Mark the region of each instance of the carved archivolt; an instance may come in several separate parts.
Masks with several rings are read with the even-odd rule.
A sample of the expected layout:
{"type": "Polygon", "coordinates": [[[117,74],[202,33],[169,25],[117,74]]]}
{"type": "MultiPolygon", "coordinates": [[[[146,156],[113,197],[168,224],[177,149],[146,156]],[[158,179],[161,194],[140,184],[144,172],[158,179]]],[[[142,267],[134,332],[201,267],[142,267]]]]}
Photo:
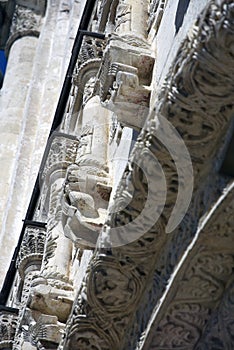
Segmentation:
{"type": "MultiPolygon", "coordinates": [[[[182,251],[184,251],[195,234],[200,216],[206,212],[207,204],[203,199],[197,188],[207,185],[207,175],[213,166],[216,172],[222,161],[222,155],[216,156],[219,149],[223,150],[222,143],[228,129],[233,112],[233,96],[234,86],[232,77],[234,64],[232,51],[233,37],[233,4],[231,0],[212,1],[200,17],[193,29],[193,35],[188,37],[180,48],[156,107],[146,123],[144,129],[137,142],[117,195],[115,209],[106,225],[91,263],[81,291],[77,299],[60,349],[100,349],[104,350],[125,348],[124,341],[127,331],[132,325],[143,294],[153,275],[160,251],[166,242],[168,246],[173,239],[179,244],[172,260],[169,254],[164,266],[165,272],[164,288],[173,268],[178,262],[182,251]],[[181,226],[171,235],[165,235],[165,228],[176,201],[178,188],[178,174],[173,161],[167,150],[157,137],[161,115],[170,121],[177,129],[188,147],[194,165],[194,193],[188,214],[181,226]],[[141,213],[146,202],[148,189],[147,177],[159,178],[152,159],[157,158],[164,168],[165,176],[168,182],[168,190],[165,207],[159,220],[146,230],[144,224],[155,214],[153,205],[143,218],[142,226],[134,225],[134,221],[141,213]],[[130,244],[119,247],[113,247],[115,227],[119,227],[122,237],[129,237],[132,233],[127,223],[133,223],[130,227],[134,233],[138,230],[142,237],[130,244]],[[183,240],[178,239],[183,232],[183,240]]],[[[192,318],[196,319],[198,313],[206,314],[206,310],[198,305],[192,305],[192,318]]],[[[156,203],[160,192],[159,181],[155,180],[152,198],[156,203]]]]}

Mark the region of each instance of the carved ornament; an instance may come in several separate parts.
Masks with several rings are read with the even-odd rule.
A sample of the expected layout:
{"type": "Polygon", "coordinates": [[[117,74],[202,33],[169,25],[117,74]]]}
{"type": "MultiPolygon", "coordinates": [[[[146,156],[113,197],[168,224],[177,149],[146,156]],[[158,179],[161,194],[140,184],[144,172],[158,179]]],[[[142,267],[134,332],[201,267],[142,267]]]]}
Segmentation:
{"type": "MultiPolygon", "coordinates": [[[[154,111],[150,116],[141,135],[136,144],[129,164],[116,197],[116,209],[110,218],[99,242],[99,249],[96,250],[85,279],[83,287],[77,298],[75,308],[68,324],[64,338],[60,345],[60,349],[92,349],[95,343],[95,347],[103,350],[116,349],[125,349],[126,333],[133,323],[142,297],[153,276],[155,267],[162,247],[173,240],[177,242],[176,253],[172,256],[163,254],[168,258],[163,268],[166,274],[169,269],[169,274],[162,284],[162,291],[171,273],[173,266],[178,263],[180,256],[196,233],[199,217],[207,211],[207,202],[196,202],[201,199],[198,189],[203,183],[207,187],[207,175],[212,167],[218,168],[222,157],[217,155],[228,131],[233,113],[233,96],[234,86],[232,77],[234,67],[232,50],[233,32],[233,4],[231,0],[212,1],[200,17],[193,30],[193,35],[188,37],[179,50],[154,111]],[[192,158],[194,169],[194,194],[190,210],[180,228],[175,230],[172,235],[165,235],[165,227],[176,200],[178,187],[176,170],[166,151],[157,139],[157,124],[160,119],[160,114],[167,118],[178,130],[186,143],[192,158]],[[132,233],[125,229],[126,224],[133,221],[142,212],[147,196],[147,181],[141,170],[141,165],[149,175],[157,171],[152,164],[152,153],[165,167],[165,174],[170,184],[165,208],[159,220],[140,238],[130,244],[119,247],[111,248],[111,242],[115,237],[108,237],[108,232],[111,234],[113,228],[122,226],[121,233],[127,237],[132,233]],[[123,197],[130,199],[128,205],[118,211],[123,197]],[[105,240],[109,239],[110,243],[107,248],[105,240]],[[189,226],[190,230],[184,228],[189,226]]],[[[192,305],[195,319],[199,309],[202,314],[207,312],[200,308],[192,305]]],[[[154,197],[156,202],[160,193],[156,180],[154,197]]],[[[147,222],[152,214],[150,210],[149,217],[144,217],[142,222],[147,222]]],[[[144,231],[144,227],[135,226],[134,230],[144,231]]]]}

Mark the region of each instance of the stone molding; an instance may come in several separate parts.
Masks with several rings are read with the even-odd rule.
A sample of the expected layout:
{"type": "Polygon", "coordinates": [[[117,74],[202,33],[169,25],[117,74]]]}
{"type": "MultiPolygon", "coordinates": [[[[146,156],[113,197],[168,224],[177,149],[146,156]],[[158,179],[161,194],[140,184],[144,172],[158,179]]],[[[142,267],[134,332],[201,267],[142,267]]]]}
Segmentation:
{"type": "MultiPolygon", "coordinates": [[[[179,261],[180,253],[185,251],[195,234],[200,216],[204,214],[211,203],[204,203],[198,189],[203,183],[205,193],[207,182],[207,175],[212,167],[217,171],[221,161],[217,154],[228,130],[233,112],[233,95],[234,87],[232,79],[233,56],[231,51],[233,34],[233,4],[231,0],[213,0],[201,15],[193,29],[193,34],[188,36],[179,51],[170,71],[156,107],[147,121],[144,129],[137,142],[115,200],[116,207],[104,231],[85,278],[83,287],[76,300],[60,349],[91,349],[95,347],[104,350],[125,348],[124,341],[127,331],[134,321],[135,314],[145,290],[151,281],[159,253],[163,246],[173,240],[179,244],[173,257],[174,261],[167,261],[164,269],[171,271],[164,283],[164,287],[172,271],[169,270],[179,261]],[[177,197],[176,171],[171,163],[171,159],[165,155],[165,150],[157,140],[157,122],[161,114],[169,120],[179,131],[189,149],[194,167],[194,193],[190,210],[184,224],[170,236],[165,236],[165,227],[177,197]],[[122,226],[122,236],[130,234],[123,229],[127,222],[132,222],[142,211],[147,195],[147,184],[135,159],[140,159],[149,173],[158,176],[155,168],[151,167],[151,153],[167,166],[166,176],[170,185],[166,205],[160,220],[135,242],[118,248],[101,248],[106,238],[105,232],[112,227],[122,226]],[[118,210],[125,192],[131,199],[131,204],[124,209],[118,210]],[[183,240],[179,239],[183,232],[183,240]],[[216,138],[216,148],[213,142],[216,138]],[[184,228],[189,226],[190,230],[184,228]]],[[[215,199],[216,193],[212,193],[215,199]]]]}

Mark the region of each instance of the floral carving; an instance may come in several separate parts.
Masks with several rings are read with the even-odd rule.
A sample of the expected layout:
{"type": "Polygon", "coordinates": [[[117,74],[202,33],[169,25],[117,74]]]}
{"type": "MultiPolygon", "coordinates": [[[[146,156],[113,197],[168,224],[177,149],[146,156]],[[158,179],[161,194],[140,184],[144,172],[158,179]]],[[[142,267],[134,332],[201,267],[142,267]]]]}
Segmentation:
{"type": "Polygon", "coordinates": [[[45,240],[45,229],[31,226],[27,226],[26,230],[25,231],[24,237],[18,257],[18,265],[19,271],[23,279],[25,269],[30,262],[31,264],[35,263],[36,265],[41,263],[43,256],[45,240]]]}

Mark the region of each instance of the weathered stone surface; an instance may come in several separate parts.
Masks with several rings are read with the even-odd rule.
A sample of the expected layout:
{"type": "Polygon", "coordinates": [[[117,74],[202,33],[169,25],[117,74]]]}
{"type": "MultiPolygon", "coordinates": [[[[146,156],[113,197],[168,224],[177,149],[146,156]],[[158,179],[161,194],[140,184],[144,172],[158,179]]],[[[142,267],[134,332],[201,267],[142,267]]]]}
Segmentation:
{"type": "MultiPolygon", "coordinates": [[[[66,105],[61,124],[48,140],[39,175],[40,193],[34,206],[34,220],[46,222],[38,228],[35,221],[27,225],[17,260],[17,271],[7,304],[20,309],[15,334],[11,333],[7,344],[15,350],[90,349],[108,350],[135,349],[203,349],[215,347],[233,349],[231,312],[233,308],[233,247],[232,243],[233,181],[219,172],[233,132],[233,30],[234,7],[231,0],[189,1],[173,0],[98,0],[95,5],[87,30],[105,33],[105,39],[86,30],[78,57],[72,57],[76,67],[66,80],[65,86],[71,85],[62,97],[66,105]]],[[[25,96],[26,104],[17,97],[9,118],[2,122],[8,132],[5,144],[9,141],[16,145],[19,132],[22,142],[18,148],[17,164],[12,158],[2,172],[6,180],[11,174],[11,165],[15,172],[9,186],[12,190],[5,222],[3,239],[8,248],[16,233],[14,219],[20,215],[20,207],[32,185],[30,180],[23,186],[26,177],[36,174],[42,147],[46,140],[59,89],[65,43],[70,43],[74,35],[75,15],[86,2],[64,1],[49,3],[39,38],[25,37],[17,40],[14,44],[36,40],[34,62],[31,68],[31,82],[25,96]],[[17,120],[20,112],[23,119],[17,120]]],[[[19,0],[17,6],[30,8],[26,13],[41,15],[44,2],[19,0]]],[[[3,180],[2,192],[7,198],[7,189],[3,180]]],[[[4,152],[5,160],[13,153],[4,152]]]]}

